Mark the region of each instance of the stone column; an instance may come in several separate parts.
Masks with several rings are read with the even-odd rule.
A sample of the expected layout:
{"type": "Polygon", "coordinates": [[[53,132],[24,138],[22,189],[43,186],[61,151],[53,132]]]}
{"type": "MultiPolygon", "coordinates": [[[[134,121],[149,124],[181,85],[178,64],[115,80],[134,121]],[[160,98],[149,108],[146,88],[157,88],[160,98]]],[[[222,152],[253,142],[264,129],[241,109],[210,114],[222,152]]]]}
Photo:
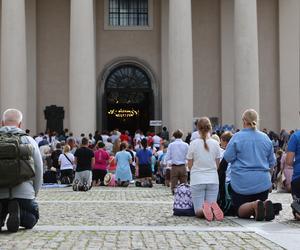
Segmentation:
{"type": "Polygon", "coordinates": [[[170,132],[173,132],[177,128],[182,129],[185,133],[192,131],[193,119],[193,60],[192,37],[191,6],[191,0],[173,0],[169,2],[169,94],[168,92],[169,98],[169,120],[170,132]]]}
{"type": "Polygon", "coordinates": [[[25,0],[2,0],[1,27],[1,95],[0,99],[1,113],[8,108],[18,108],[23,114],[23,128],[26,129],[27,109],[27,72],[26,41],[25,0]]]}
{"type": "Polygon", "coordinates": [[[165,0],[161,1],[161,64],[162,84],[161,89],[162,93],[161,95],[163,100],[162,101],[162,118],[163,126],[165,126],[169,129],[169,95],[169,49],[169,0],[165,0]]]}
{"type": "Polygon", "coordinates": [[[235,63],[235,125],[241,129],[242,123],[241,116],[245,109],[252,108],[259,112],[259,75],[258,52],[258,43],[257,20],[257,7],[256,0],[235,0],[234,13],[234,29],[235,63]]]}
{"type": "Polygon", "coordinates": [[[299,56],[300,46],[300,2],[297,0],[284,1],[286,0],[279,0],[279,57],[280,97],[280,127],[288,130],[300,128],[300,119],[299,115],[300,109],[300,89],[299,85],[300,77],[300,60],[299,56]]]}
{"type": "Polygon", "coordinates": [[[37,35],[36,28],[37,22],[36,11],[37,13],[36,4],[36,0],[25,0],[25,4],[27,19],[26,23],[27,55],[27,70],[28,88],[28,92],[27,99],[28,97],[27,120],[27,128],[31,130],[31,134],[37,134],[37,128],[36,130],[37,120],[37,39],[37,35]]]}
{"type": "Polygon", "coordinates": [[[69,105],[70,113],[70,130],[76,135],[83,133],[88,134],[89,132],[94,133],[96,126],[96,85],[95,62],[95,42],[94,19],[94,0],[71,0],[70,40],[70,68],[69,75],[70,73],[69,81],[70,107],[69,105]]]}
{"type": "Polygon", "coordinates": [[[234,0],[223,0],[220,2],[221,6],[221,76],[222,106],[222,124],[228,124],[230,125],[235,123],[235,112],[234,108],[235,103],[234,96],[234,38],[234,0]]]}

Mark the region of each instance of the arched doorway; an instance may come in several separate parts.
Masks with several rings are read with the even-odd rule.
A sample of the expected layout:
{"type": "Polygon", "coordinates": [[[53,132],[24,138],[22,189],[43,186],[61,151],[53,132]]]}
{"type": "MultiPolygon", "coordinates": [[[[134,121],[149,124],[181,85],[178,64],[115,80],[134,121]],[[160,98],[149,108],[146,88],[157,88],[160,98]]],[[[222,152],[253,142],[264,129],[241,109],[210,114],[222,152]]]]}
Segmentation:
{"type": "Polygon", "coordinates": [[[146,132],[149,128],[149,122],[154,116],[154,109],[153,92],[150,78],[144,70],[136,65],[132,64],[122,64],[113,69],[109,74],[105,82],[105,89],[103,99],[104,114],[103,115],[103,127],[109,130],[117,128],[121,130],[128,130],[132,133],[139,128],[146,132]]]}

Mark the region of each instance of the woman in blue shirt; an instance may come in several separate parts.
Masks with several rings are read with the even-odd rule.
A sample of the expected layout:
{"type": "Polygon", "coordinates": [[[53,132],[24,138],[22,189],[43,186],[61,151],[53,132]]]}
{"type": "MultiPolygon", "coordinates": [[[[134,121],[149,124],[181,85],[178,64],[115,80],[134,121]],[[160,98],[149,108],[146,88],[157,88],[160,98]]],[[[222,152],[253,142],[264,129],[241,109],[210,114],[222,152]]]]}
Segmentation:
{"type": "Polygon", "coordinates": [[[296,132],[292,134],[289,140],[288,144],[286,160],[287,165],[293,166],[293,173],[291,185],[291,191],[294,201],[291,206],[292,206],[293,212],[295,219],[300,220],[300,131],[296,131],[296,132]]]}
{"type": "Polygon", "coordinates": [[[232,198],[233,205],[235,208],[238,216],[242,218],[249,218],[253,215],[257,221],[267,220],[266,221],[274,220],[274,212],[272,202],[268,200],[268,194],[271,187],[271,176],[270,172],[271,168],[275,166],[276,160],[274,155],[272,143],[268,136],[257,129],[257,125],[258,115],[256,111],[252,109],[248,109],[243,114],[242,119],[244,128],[233,136],[228,145],[224,154],[224,157],[227,162],[231,163],[231,186],[233,191],[232,198]]]}
{"type": "Polygon", "coordinates": [[[126,151],[127,145],[126,143],[122,142],[120,145],[120,151],[116,153],[115,159],[117,167],[116,170],[116,179],[119,187],[120,186],[128,186],[130,182],[132,179],[132,175],[130,167],[131,161],[132,163],[132,158],[129,152],[126,151]]]}

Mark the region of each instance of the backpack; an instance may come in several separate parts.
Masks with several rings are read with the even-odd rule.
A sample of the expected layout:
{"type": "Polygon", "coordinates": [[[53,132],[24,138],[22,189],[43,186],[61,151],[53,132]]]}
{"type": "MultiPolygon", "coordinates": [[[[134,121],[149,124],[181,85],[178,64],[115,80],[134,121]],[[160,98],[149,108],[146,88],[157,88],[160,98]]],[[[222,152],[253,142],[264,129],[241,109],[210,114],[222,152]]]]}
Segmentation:
{"type": "Polygon", "coordinates": [[[21,138],[27,135],[24,133],[0,133],[0,188],[11,188],[16,186],[21,183],[29,180],[35,176],[35,171],[33,157],[33,145],[29,144],[22,143],[21,138]]]}
{"type": "Polygon", "coordinates": [[[180,216],[195,216],[194,208],[193,206],[191,192],[190,186],[187,184],[183,183],[179,185],[178,185],[175,191],[174,198],[173,211],[173,215],[180,216]]]}
{"type": "Polygon", "coordinates": [[[221,196],[219,192],[217,203],[223,212],[225,216],[234,216],[236,215],[233,206],[231,197],[232,193],[232,189],[230,183],[225,183],[224,189],[225,187],[224,196],[221,196]]]}
{"type": "Polygon", "coordinates": [[[47,170],[43,175],[43,181],[44,185],[46,183],[48,184],[53,183],[57,183],[57,178],[56,173],[55,171],[47,170]]]}
{"type": "Polygon", "coordinates": [[[232,194],[232,189],[229,182],[228,184],[226,181],[226,173],[228,166],[228,164],[224,158],[221,160],[218,171],[219,183],[219,191],[218,195],[217,202],[219,206],[223,212],[225,216],[233,216],[235,215],[235,211],[233,207],[231,196],[232,194]]]}

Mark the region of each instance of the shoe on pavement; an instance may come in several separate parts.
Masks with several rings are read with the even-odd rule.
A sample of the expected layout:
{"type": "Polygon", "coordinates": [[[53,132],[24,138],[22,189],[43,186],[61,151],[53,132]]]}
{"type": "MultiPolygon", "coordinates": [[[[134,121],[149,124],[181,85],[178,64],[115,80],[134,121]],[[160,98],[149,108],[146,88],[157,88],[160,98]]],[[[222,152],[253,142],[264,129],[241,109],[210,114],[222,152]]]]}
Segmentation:
{"type": "Polygon", "coordinates": [[[17,232],[19,228],[20,224],[20,208],[18,202],[15,200],[10,200],[8,204],[8,212],[9,216],[6,224],[7,226],[7,230],[10,232],[17,232]]]}
{"type": "Polygon", "coordinates": [[[258,221],[263,221],[265,218],[265,209],[264,204],[263,202],[259,200],[257,203],[257,207],[255,211],[255,220],[258,221]]]}
{"type": "Polygon", "coordinates": [[[220,207],[219,206],[216,202],[212,202],[214,203],[211,203],[211,206],[214,217],[217,221],[222,221],[224,218],[224,214],[220,207]]]}
{"type": "Polygon", "coordinates": [[[211,206],[208,202],[204,202],[203,207],[203,212],[204,216],[207,221],[212,221],[214,216],[212,210],[211,206]]]}
{"type": "Polygon", "coordinates": [[[272,201],[268,200],[267,201],[266,200],[264,204],[265,210],[265,219],[266,221],[270,221],[274,219],[275,217],[274,209],[272,201]]]}
{"type": "Polygon", "coordinates": [[[79,180],[76,179],[73,184],[72,187],[74,192],[75,191],[79,191],[79,180]]]}
{"type": "Polygon", "coordinates": [[[299,200],[294,200],[291,205],[292,208],[294,213],[296,213],[300,215],[300,204],[299,200]]]}
{"type": "Polygon", "coordinates": [[[84,182],[82,187],[82,191],[84,191],[85,192],[89,190],[89,188],[87,184],[87,182],[84,182]]]}
{"type": "Polygon", "coordinates": [[[279,215],[279,212],[282,211],[282,204],[280,203],[273,203],[274,214],[277,215],[279,215]]]}

